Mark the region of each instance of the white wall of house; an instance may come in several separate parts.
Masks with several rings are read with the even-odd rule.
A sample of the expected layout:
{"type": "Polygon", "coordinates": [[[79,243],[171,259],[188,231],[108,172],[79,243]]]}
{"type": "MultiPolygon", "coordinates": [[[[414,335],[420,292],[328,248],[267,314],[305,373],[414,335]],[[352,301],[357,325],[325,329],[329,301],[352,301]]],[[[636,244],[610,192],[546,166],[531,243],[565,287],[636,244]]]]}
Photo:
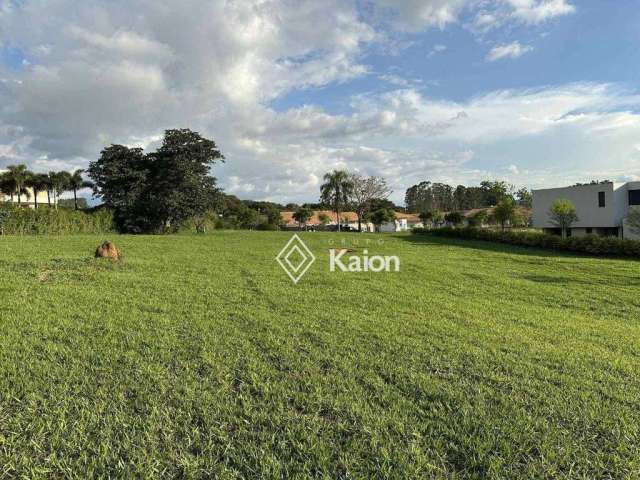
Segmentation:
{"type": "Polygon", "coordinates": [[[549,215],[549,211],[554,201],[561,199],[569,200],[575,206],[579,219],[571,228],[610,228],[619,226],[623,217],[616,207],[616,195],[614,195],[614,184],[603,184],[578,186],[563,188],[533,190],[533,212],[532,223],[535,228],[556,228],[549,215]],[[600,192],[604,192],[605,207],[599,206],[599,196],[600,192]]]}
{"type": "Polygon", "coordinates": [[[397,219],[392,222],[388,222],[380,226],[380,232],[399,232],[408,231],[409,227],[406,219],[402,218],[403,219],[397,219]]]}
{"type": "Polygon", "coordinates": [[[533,190],[533,212],[532,223],[535,228],[556,228],[549,216],[549,211],[554,201],[560,199],[565,199],[571,201],[576,209],[579,220],[572,225],[571,230],[572,235],[579,236],[597,232],[598,228],[618,228],[621,236],[630,239],[640,239],[640,234],[633,232],[626,223],[625,219],[630,208],[640,208],[640,182],[630,182],[623,184],[603,184],[576,186],[561,188],[533,190]],[[604,206],[600,206],[599,197],[600,193],[604,194],[604,206]]]}
{"type": "MultiPolygon", "coordinates": [[[[35,200],[32,188],[28,188],[29,195],[21,195],[21,201],[22,205],[31,206],[32,208],[35,204],[35,200]]],[[[47,204],[48,198],[46,192],[39,192],[37,199],[38,204],[47,204]]],[[[0,202],[11,202],[11,196],[0,193],[0,202]]],[[[18,196],[14,195],[13,201],[14,205],[18,203],[18,196]]],[[[51,201],[53,205],[54,200],[52,197],[51,201]]]]}

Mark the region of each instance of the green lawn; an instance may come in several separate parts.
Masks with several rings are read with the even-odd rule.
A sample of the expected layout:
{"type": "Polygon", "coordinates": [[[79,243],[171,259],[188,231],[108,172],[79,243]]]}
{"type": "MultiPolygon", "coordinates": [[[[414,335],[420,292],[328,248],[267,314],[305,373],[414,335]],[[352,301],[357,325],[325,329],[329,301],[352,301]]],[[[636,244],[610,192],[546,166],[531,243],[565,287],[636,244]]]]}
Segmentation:
{"type": "Polygon", "coordinates": [[[205,236],[112,236],[126,257],[119,265],[90,258],[101,237],[0,237],[0,477],[73,477],[370,478],[639,478],[640,473],[640,262],[582,257],[473,242],[398,235],[302,234],[319,259],[297,286],[293,284],[273,259],[291,234],[276,232],[219,232],[205,236]],[[370,240],[369,253],[400,256],[400,273],[328,273],[329,248],[342,238],[349,242],[370,240]]]}

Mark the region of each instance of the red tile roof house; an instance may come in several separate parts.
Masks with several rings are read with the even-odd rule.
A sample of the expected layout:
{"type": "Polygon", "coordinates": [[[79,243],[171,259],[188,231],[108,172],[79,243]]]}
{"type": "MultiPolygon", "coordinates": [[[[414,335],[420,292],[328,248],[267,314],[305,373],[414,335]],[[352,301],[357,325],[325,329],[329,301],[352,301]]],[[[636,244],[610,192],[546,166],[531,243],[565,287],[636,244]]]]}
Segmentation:
{"type": "MultiPolygon", "coordinates": [[[[337,221],[335,212],[328,210],[323,210],[319,211],[314,211],[312,217],[307,221],[305,225],[301,226],[293,219],[294,211],[285,211],[281,212],[282,224],[286,229],[294,230],[311,228],[316,229],[322,229],[323,227],[319,217],[323,214],[329,219],[327,226],[337,226],[337,221]]],[[[422,227],[422,223],[416,214],[408,214],[397,212],[395,221],[384,224],[380,228],[380,232],[396,232],[407,231],[415,227],[422,227]]],[[[341,225],[346,225],[351,229],[358,230],[358,219],[355,212],[340,212],[341,225]]],[[[369,222],[362,222],[362,231],[367,232],[374,232],[375,228],[373,224],[369,222]]]]}

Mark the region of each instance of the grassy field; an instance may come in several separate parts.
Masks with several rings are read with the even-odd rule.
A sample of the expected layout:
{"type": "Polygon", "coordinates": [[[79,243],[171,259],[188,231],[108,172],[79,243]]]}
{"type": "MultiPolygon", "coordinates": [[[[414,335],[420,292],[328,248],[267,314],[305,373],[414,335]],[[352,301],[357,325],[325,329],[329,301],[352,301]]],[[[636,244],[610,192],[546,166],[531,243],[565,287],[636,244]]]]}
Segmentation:
{"type": "Polygon", "coordinates": [[[361,478],[640,478],[640,262],[580,257],[480,243],[398,235],[302,234],[319,259],[297,286],[293,284],[273,259],[291,234],[275,232],[219,232],[206,236],[112,237],[125,254],[125,261],[115,264],[90,258],[101,237],[0,237],[0,477],[80,477],[361,478]],[[370,238],[369,253],[400,256],[400,273],[328,273],[329,248],[342,239],[359,252],[370,238]]]}

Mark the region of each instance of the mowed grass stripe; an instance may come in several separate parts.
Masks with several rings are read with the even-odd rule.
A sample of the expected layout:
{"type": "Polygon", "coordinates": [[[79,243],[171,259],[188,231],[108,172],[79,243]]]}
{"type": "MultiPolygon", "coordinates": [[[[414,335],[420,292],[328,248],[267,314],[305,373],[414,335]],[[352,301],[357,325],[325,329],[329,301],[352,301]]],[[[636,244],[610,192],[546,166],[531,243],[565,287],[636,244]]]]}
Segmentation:
{"type": "Polygon", "coordinates": [[[223,477],[369,477],[634,478],[640,469],[639,298],[640,262],[592,258],[487,244],[397,235],[301,234],[318,259],[298,285],[293,285],[274,259],[291,234],[280,232],[219,232],[204,236],[117,236],[113,239],[124,253],[124,261],[116,265],[90,258],[101,238],[93,236],[0,238],[0,462],[5,476],[223,477]],[[397,273],[328,273],[329,248],[341,246],[342,239],[357,252],[400,256],[402,270],[397,273]]]}

